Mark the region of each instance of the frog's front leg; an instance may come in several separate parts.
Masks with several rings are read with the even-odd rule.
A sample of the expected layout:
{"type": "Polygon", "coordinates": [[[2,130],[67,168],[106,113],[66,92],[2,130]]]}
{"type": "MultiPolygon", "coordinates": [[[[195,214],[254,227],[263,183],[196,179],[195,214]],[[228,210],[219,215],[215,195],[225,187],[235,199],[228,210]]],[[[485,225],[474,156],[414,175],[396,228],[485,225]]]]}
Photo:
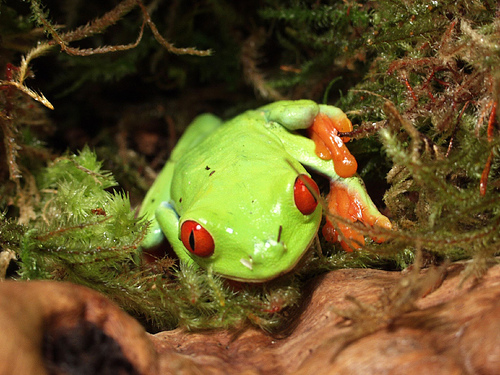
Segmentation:
{"type": "MultiPolygon", "coordinates": [[[[303,164],[312,168],[330,178],[330,192],[328,196],[328,206],[327,223],[323,229],[323,234],[328,241],[339,241],[345,250],[350,251],[354,248],[359,248],[364,242],[363,234],[351,226],[340,221],[336,221],[334,217],[340,217],[349,222],[359,221],[370,227],[376,226],[386,229],[391,229],[391,224],[388,218],[380,213],[368,195],[361,179],[355,175],[357,164],[354,158],[348,151],[343,142],[349,139],[340,139],[338,132],[352,131],[352,124],[341,110],[332,106],[320,105],[308,100],[296,101],[276,102],[264,108],[269,129],[276,133],[289,153],[303,164]],[[289,130],[308,129],[311,139],[284,130],[283,126],[289,130]]],[[[374,240],[381,242],[383,238],[373,236],[374,240]]]]}
{"type": "Polygon", "coordinates": [[[265,111],[267,120],[276,122],[291,131],[302,129],[308,129],[309,135],[316,145],[315,150],[315,154],[323,160],[332,160],[336,174],[341,177],[352,177],[356,172],[357,168],[357,164],[356,160],[345,145],[350,139],[346,137],[342,138],[339,135],[340,132],[349,132],[353,130],[352,124],[343,111],[336,107],[325,105],[321,105],[309,100],[299,100],[297,101],[282,101],[276,102],[262,108],[265,111]]]}
{"type": "Polygon", "coordinates": [[[184,249],[184,245],[179,237],[179,216],[174,208],[170,203],[162,202],[157,208],[155,212],[155,219],[175,252],[178,256],[180,260],[188,264],[193,264],[194,262],[192,259],[184,249]]]}

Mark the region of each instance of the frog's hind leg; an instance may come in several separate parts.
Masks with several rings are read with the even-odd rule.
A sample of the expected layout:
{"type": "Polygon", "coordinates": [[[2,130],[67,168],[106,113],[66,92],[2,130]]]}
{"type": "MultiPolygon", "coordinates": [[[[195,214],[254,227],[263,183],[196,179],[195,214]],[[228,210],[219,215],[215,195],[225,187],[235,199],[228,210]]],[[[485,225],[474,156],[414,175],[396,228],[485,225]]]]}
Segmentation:
{"type": "Polygon", "coordinates": [[[170,159],[175,162],[188,151],[196,146],[216,130],[224,122],[218,117],[208,113],[197,116],[186,129],[171,154],[170,159]]]}
{"type": "MultiPolygon", "coordinates": [[[[330,191],[327,199],[328,205],[327,219],[322,231],[326,240],[334,242],[339,241],[344,250],[349,252],[360,247],[365,244],[363,231],[356,228],[348,223],[360,222],[364,223],[369,228],[378,228],[384,230],[390,230],[392,226],[390,221],[387,217],[380,213],[368,195],[362,181],[359,177],[355,176],[350,178],[333,180],[330,183],[330,191]],[[344,220],[337,220],[341,218],[344,220]]],[[[372,239],[379,243],[385,240],[384,235],[371,235],[372,239]]]]}

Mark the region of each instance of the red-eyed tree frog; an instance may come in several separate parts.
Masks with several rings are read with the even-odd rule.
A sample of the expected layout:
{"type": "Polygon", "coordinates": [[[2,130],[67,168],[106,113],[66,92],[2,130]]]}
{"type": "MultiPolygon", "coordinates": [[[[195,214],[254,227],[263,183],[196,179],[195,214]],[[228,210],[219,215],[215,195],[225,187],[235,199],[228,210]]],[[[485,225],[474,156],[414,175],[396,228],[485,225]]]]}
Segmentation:
{"type": "MultiPolygon", "coordinates": [[[[340,109],[308,100],[274,102],[258,109],[248,111],[224,123],[218,118],[209,114],[198,116],[186,130],[145,198],[139,214],[151,221],[150,231],[141,245],[145,249],[160,243],[164,234],[180,259],[187,263],[194,263],[226,278],[246,282],[265,282],[290,271],[302,257],[316,235],[322,218],[322,206],[318,204],[319,190],[304,166],[322,174],[330,179],[329,211],[352,222],[361,221],[367,225],[391,228],[390,221],[378,211],[368,195],[360,178],[356,174],[356,162],[337,133],[353,130],[351,123],[340,109]],[[308,129],[311,139],[298,132],[308,129]]],[[[343,224],[335,224],[328,220],[323,232],[329,240],[340,240],[343,247],[349,251],[364,244],[363,235],[343,224]]]]}

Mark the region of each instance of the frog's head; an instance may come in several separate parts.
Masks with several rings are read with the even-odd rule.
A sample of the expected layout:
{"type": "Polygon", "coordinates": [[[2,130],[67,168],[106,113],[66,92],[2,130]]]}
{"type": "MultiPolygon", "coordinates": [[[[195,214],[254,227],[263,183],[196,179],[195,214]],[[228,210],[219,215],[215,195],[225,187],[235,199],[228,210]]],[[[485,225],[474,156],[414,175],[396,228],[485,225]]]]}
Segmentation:
{"type": "Polygon", "coordinates": [[[179,237],[193,260],[201,266],[227,278],[247,282],[263,282],[277,277],[289,271],[296,265],[308,248],[318,229],[321,218],[321,207],[318,203],[319,190],[316,184],[299,164],[293,168],[288,167],[272,171],[272,175],[267,173],[248,176],[244,181],[238,180],[231,184],[231,178],[226,179],[224,186],[211,186],[203,193],[204,199],[200,199],[181,216],[179,223],[179,237]],[[301,168],[302,173],[298,176],[295,168],[301,168]],[[214,208],[213,202],[219,202],[214,208]]]}

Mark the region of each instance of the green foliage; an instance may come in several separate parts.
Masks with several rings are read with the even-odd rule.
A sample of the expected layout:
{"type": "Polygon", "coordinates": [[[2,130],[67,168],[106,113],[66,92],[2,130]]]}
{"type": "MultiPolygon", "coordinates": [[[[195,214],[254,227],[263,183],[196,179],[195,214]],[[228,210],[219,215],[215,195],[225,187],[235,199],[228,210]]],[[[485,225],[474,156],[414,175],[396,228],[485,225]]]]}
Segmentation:
{"type": "Polygon", "coordinates": [[[225,280],[207,273],[206,271],[181,264],[180,270],[175,273],[180,286],[175,303],[178,309],[180,324],[190,329],[196,329],[242,327],[249,321],[267,330],[271,330],[282,327],[283,321],[283,312],[294,306],[298,303],[300,296],[297,285],[293,285],[292,278],[283,282],[260,286],[245,285],[231,286],[225,280]]]}
{"type": "MultiPolygon", "coordinates": [[[[366,69],[358,62],[366,59],[366,51],[359,50],[366,42],[362,33],[367,30],[371,21],[370,9],[366,6],[356,3],[337,1],[327,1],[322,4],[314,1],[294,1],[288,2],[267,0],[267,6],[260,11],[260,15],[265,19],[274,21],[278,23],[277,38],[282,48],[281,64],[297,66],[297,73],[293,75],[285,72],[274,78],[272,84],[278,87],[287,87],[296,86],[299,82],[313,87],[313,94],[318,94],[319,89],[313,85],[323,85],[340,74],[344,75],[343,71],[347,68],[352,69],[366,69]]],[[[359,80],[362,76],[358,73],[354,75],[350,74],[345,76],[346,80],[359,80]]]]}
{"type": "Polygon", "coordinates": [[[82,282],[89,285],[110,283],[118,274],[126,269],[138,255],[137,247],[146,229],[146,224],[135,218],[127,197],[118,192],[111,193],[106,190],[116,184],[109,172],[102,171],[94,153],[85,147],[78,156],[60,157],[52,165],[41,171],[38,185],[41,189],[40,214],[27,231],[20,244],[21,276],[26,279],[43,278],[58,278],[82,282]]]}
{"type": "Polygon", "coordinates": [[[77,155],[64,156],[57,159],[48,167],[40,171],[38,181],[41,197],[37,211],[36,219],[30,222],[27,230],[21,226],[9,229],[7,220],[0,235],[3,244],[10,244],[10,249],[18,251],[19,263],[19,274],[24,279],[51,279],[69,281],[88,286],[107,295],[129,311],[161,327],[173,327],[177,322],[177,317],[171,309],[163,305],[165,294],[161,282],[161,275],[142,268],[138,265],[141,254],[138,246],[147,231],[147,223],[135,217],[135,212],[131,209],[128,197],[118,191],[109,191],[116,183],[110,173],[101,169],[101,163],[97,159],[95,153],[86,147],[77,155]],[[16,228],[22,228],[22,236],[17,235],[13,241],[10,237],[19,232],[16,228]]]}
{"type": "Polygon", "coordinates": [[[21,225],[16,224],[14,220],[6,218],[4,214],[0,214],[0,242],[3,249],[10,249],[18,247],[27,229],[21,225]]]}
{"type": "Polygon", "coordinates": [[[491,2],[402,2],[395,3],[395,9],[382,2],[374,15],[374,32],[370,38],[369,48],[378,54],[366,78],[343,99],[341,105],[368,122],[361,126],[366,128],[377,120],[381,120],[378,126],[386,127],[380,133],[380,139],[394,166],[387,177],[391,186],[385,197],[385,201],[399,230],[392,241],[380,247],[377,251],[383,253],[397,253],[401,247],[423,248],[440,259],[447,257],[454,259],[474,257],[465,275],[480,276],[484,270],[484,260],[497,254],[500,239],[497,230],[500,220],[498,158],[499,137],[495,130],[498,76],[494,64],[498,64],[498,28],[493,10],[496,5],[491,2]],[[487,161],[490,157],[493,162],[490,170],[487,161]]]}
{"type": "MultiPolygon", "coordinates": [[[[498,151],[499,145],[497,112],[500,60],[499,29],[495,1],[383,1],[372,3],[329,1],[298,1],[286,2],[268,0],[260,15],[277,23],[275,34],[286,51],[293,51],[293,57],[283,52],[281,65],[298,60],[299,72],[290,79],[290,73],[281,73],[285,78],[274,81],[280,88],[307,85],[316,93],[316,84],[327,90],[338,87],[350,89],[339,97],[338,104],[354,121],[362,122],[352,136],[362,138],[380,129],[379,141],[392,166],[388,175],[389,188],[384,199],[396,230],[390,236],[391,240],[381,245],[369,245],[365,248],[373,256],[357,258],[361,264],[376,266],[381,261],[392,259],[398,268],[407,265],[411,258],[400,255],[422,248],[438,260],[448,257],[452,259],[474,258],[466,274],[482,275],[485,261],[499,252],[498,226],[500,222],[498,151]],[[340,74],[345,78],[341,82],[334,77],[340,74]],[[319,80],[312,78],[318,72],[322,72],[319,80]]],[[[362,175],[372,177],[374,165],[388,165],[381,158],[380,146],[361,138],[349,148],[367,165],[361,171],[362,175]]],[[[339,266],[339,256],[334,254],[326,260],[334,267],[339,266]]],[[[341,263],[350,261],[341,256],[341,263]]],[[[370,179],[366,180],[370,191],[370,179]]]]}

